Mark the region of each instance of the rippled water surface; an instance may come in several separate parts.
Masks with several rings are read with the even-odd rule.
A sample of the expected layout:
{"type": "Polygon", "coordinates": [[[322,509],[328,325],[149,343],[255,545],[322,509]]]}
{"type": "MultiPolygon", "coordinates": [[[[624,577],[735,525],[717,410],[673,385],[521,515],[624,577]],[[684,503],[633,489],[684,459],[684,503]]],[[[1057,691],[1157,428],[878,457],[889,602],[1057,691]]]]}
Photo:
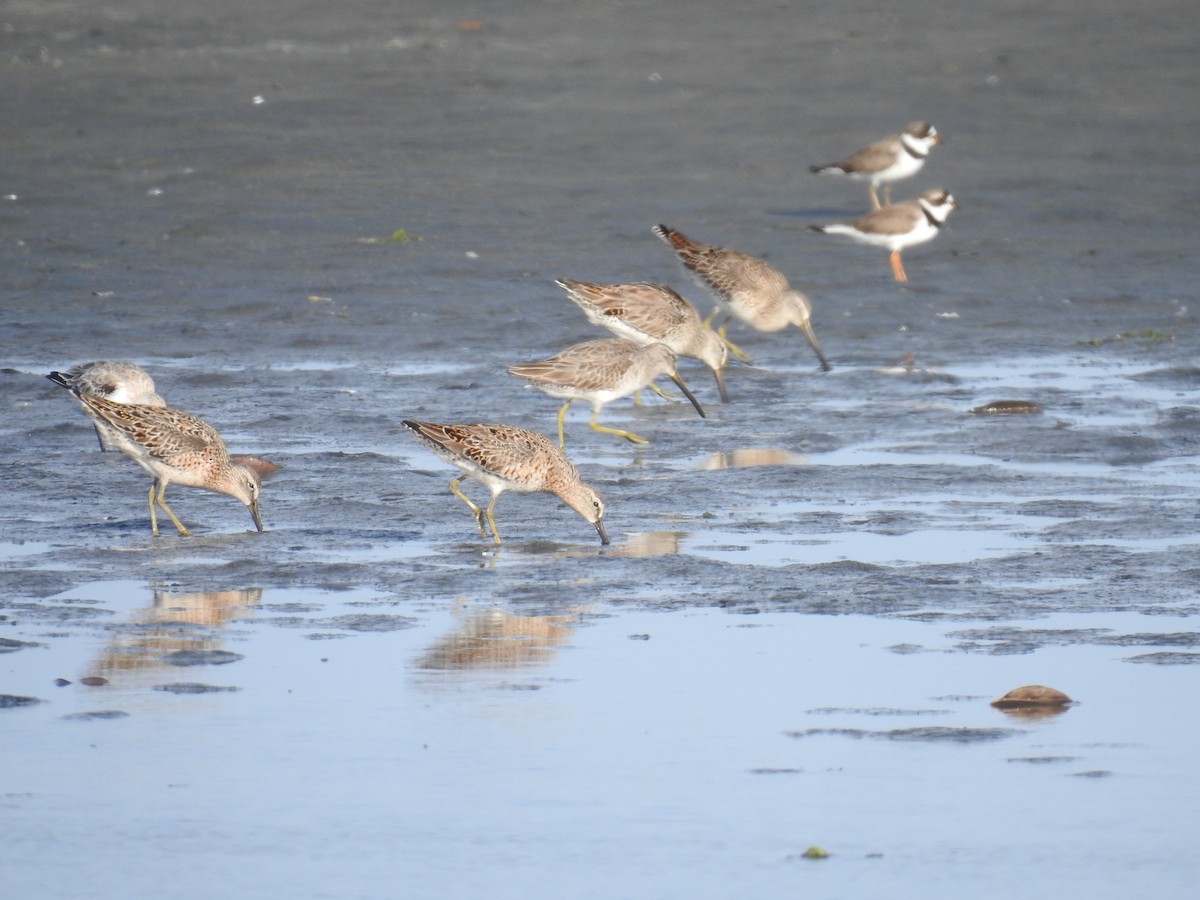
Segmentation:
{"type": "Polygon", "coordinates": [[[1200,477],[1194,226],[1200,183],[1178,154],[1198,140],[1194,13],[1171,0],[1124,12],[1071,1],[955,9],[901,6],[466,4],[135,2],[108,6],[12,3],[0,14],[6,154],[0,178],[5,502],[0,513],[0,857],[5,897],[459,897],[1090,896],[1190,896],[1197,878],[1198,729],[1190,707],[1200,661],[1200,477]],[[568,453],[605,499],[611,546],[553,497],[505,494],[495,507],[504,545],[486,544],[446,485],[455,472],[413,442],[400,420],[505,421],[553,434],[557,402],[505,375],[505,367],[596,336],[553,279],[666,282],[710,309],[649,228],[657,222],[767,258],[808,294],[831,372],[823,375],[799,333],[730,332],[756,363],[728,369],[729,404],[698,362],[679,367],[707,414],[650,395],[606,406],[602,421],[651,438],[643,447],[588,430],[586,407],[567,415],[568,453]],[[144,474],[124,456],[98,452],[90,424],[46,372],[105,356],[139,362],[171,404],[203,416],[235,451],[275,462],[262,496],[264,535],[231,498],[173,487],[171,505],[195,534],[150,536],[144,474]],[[860,215],[866,190],[806,171],[922,116],[947,138],[897,197],[945,185],[961,204],[939,238],[904,255],[910,282],[893,283],[884,253],[812,234],[806,225],[860,215]],[[1046,716],[1002,713],[990,701],[1023,684],[1050,684],[1078,702],[1046,716]],[[1030,414],[971,412],[998,401],[1023,401],[1030,414]]]}

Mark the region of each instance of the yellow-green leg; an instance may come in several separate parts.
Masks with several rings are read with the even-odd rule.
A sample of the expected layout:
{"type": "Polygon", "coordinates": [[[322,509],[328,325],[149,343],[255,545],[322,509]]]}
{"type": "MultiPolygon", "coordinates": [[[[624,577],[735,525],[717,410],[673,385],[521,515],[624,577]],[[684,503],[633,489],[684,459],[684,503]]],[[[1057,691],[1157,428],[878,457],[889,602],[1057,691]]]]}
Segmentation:
{"type": "Polygon", "coordinates": [[[559,443],[560,450],[565,450],[564,421],[566,413],[572,401],[568,400],[561,408],[558,414],[557,420],[559,443]]]}
{"type": "Polygon", "coordinates": [[[486,509],[486,517],[492,533],[495,544],[499,545],[501,541],[494,519],[493,514],[494,507],[499,494],[494,494],[486,509]]]}
{"type": "Polygon", "coordinates": [[[592,430],[603,433],[621,436],[634,443],[650,443],[647,439],[630,432],[618,429],[611,428],[600,425],[597,420],[599,409],[593,411],[593,415],[589,424],[592,430]]]}
{"type": "Polygon", "coordinates": [[[452,480],[449,485],[452,493],[468,506],[471,510],[475,518],[477,527],[482,537],[486,537],[483,526],[483,510],[472,502],[468,497],[460,491],[458,485],[464,480],[465,476],[452,480]]]}
{"type": "Polygon", "coordinates": [[[667,401],[673,401],[677,398],[667,393],[655,383],[651,382],[646,386],[663,399],[667,401]]]}
{"type": "Polygon", "coordinates": [[[157,521],[155,500],[155,496],[157,485],[157,481],[152,481],[149,492],[148,502],[152,528],[152,532],[153,536],[159,536],[159,531],[157,525],[157,521]]]}
{"type": "Polygon", "coordinates": [[[157,523],[154,511],[155,501],[168,516],[181,536],[190,536],[191,532],[180,522],[165,501],[165,494],[166,484],[157,482],[151,485],[151,507],[152,529],[154,535],[158,535],[157,523]],[[155,492],[156,486],[158,488],[156,497],[155,492]]]}
{"type": "Polygon", "coordinates": [[[754,365],[753,360],[738,346],[729,339],[726,335],[726,329],[728,320],[715,330],[718,335],[732,354],[740,361],[748,365],[754,365]]]}
{"type": "MultiPolygon", "coordinates": [[[[664,400],[671,401],[678,399],[665,391],[653,382],[645,386],[664,400]]],[[[642,406],[641,395],[641,387],[633,395],[633,399],[635,406],[642,406]]]]}

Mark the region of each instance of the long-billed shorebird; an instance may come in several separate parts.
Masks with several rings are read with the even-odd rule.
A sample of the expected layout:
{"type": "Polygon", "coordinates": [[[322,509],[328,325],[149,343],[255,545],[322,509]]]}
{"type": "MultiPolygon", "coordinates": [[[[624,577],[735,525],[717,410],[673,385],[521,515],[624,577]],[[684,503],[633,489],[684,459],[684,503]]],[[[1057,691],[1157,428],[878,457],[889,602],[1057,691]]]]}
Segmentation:
{"type": "Polygon", "coordinates": [[[597,421],[600,410],[608,403],[648,386],[661,374],[670,377],[690,401],[700,416],[705,417],[704,410],[676,372],[676,356],[665,344],[657,343],[644,346],[620,338],[589,341],[571,346],[547,359],[509,366],[508,372],[553,397],[567,399],[558,414],[559,447],[565,449],[564,418],[569,407],[577,399],[592,403],[593,411],[589,425],[595,431],[617,435],[636,443],[648,443],[647,439],[628,431],[601,426],[597,421]]]}
{"type": "Polygon", "coordinates": [[[885,206],[851,222],[809,226],[812,230],[826,234],[845,235],[861,243],[886,248],[890,253],[890,260],[895,280],[901,282],[907,281],[901,258],[901,250],[929,241],[937,235],[951,212],[958,207],[954,197],[944,189],[931,189],[922,193],[919,198],[885,206]]]}
{"type": "Polygon", "coordinates": [[[728,349],[719,335],[704,323],[692,304],[668,286],[650,283],[600,284],[564,279],[555,282],[566,291],[570,299],[581,308],[590,322],[605,328],[618,336],[644,346],[654,343],[663,343],[677,355],[697,359],[712,368],[722,400],[727,402],[728,396],[723,377],[723,369],[728,360],[728,349]]]}
{"type": "Polygon", "coordinates": [[[818,358],[822,371],[830,371],[830,366],[823,353],[811,324],[811,304],[804,294],[790,287],[788,280],[778,271],[761,259],[738,251],[699,243],[676,230],[661,224],[653,228],[654,233],[673,248],[686,270],[706,288],[729,314],[758,331],[777,332],[792,324],[800,329],[818,358]]]}
{"type": "Polygon", "coordinates": [[[466,473],[450,482],[450,490],[472,510],[481,536],[487,537],[484,527],[485,517],[495,543],[502,543],[492,514],[498,496],[506,490],[526,493],[543,492],[554,494],[596,528],[602,544],[610,543],[603,524],[604,504],[598,493],[584,482],[576,469],[557,446],[540,434],[507,424],[477,424],[457,425],[435,424],[412,420],[402,420],[421,444],[440,458],[466,473]],[[487,487],[491,493],[491,499],[485,509],[475,504],[458,488],[464,478],[469,478],[487,487]]]}
{"type": "MultiPolygon", "coordinates": [[[[106,399],[114,403],[162,407],[166,406],[164,399],[156,393],[153,379],[143,368],[131,362],[107,360],[100,360],[77,365],[60,374],[67,382],[66,386],[75,393],[106,399]]],[[[93,421],[102,452],[118,448],[110,426],[89,411],[88,407],[80,401],[80,405],[93,421]]]]}
{"type": "Polygon", "coordinates": [[[104,424],[117,446],[153,477],[149,498],[152,533],[158,535],[156,506],[166,513],[181,536],[191,534],[166,504],[164,493],[171,483],[200,488],[232,496],[247,506],[258,531],[264,531],[258,508],[260,482],[257,473],[248,466],[231,462],[225,445],[215,429],[195,416],[181,410],[160,406],[122,404],[80,392],[68,373],[54,372],[46,377],[73,393],[93,420],[104,424]]]}
{"type": "Polygon", "coordinates": [[[875,189],[883,185],[884,198],[883,205],[890,204],[890,182],[909,177],[921,169],[932,147],[942,141],[935,127],[928,122],[918,121],[909,124],[901,134],[892,136],[863,147],[838,163],[811,166],[810,171],[817,174],[838,174],[857,180],[869,181],[869,194],[873,209],[882,208],[875,189]]]}

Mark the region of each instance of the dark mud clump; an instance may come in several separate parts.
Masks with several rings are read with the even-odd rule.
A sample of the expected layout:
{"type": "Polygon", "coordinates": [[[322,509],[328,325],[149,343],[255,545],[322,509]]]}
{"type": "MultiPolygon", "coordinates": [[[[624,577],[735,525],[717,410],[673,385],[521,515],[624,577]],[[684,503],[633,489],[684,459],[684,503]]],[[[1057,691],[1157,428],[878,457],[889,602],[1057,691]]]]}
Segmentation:
{"type": "MultiPolygon", "coordinates": [[[[372,632],[383,633],[396,631],[414,627],[419,624],[417,619],[401,615],[356,613],[322,619],[307,619],[299,616],[283,617],[270,620],[273,625],[285,627],[319,628],[366,633],[372,632]]],[[[328,639],[345,636],[334,633],[323,632],[309,636],[313,639],[328,639]]]]}
{"type": "Polygon", "coordinates": [[[930,726],[880,731],[852,728],[815,729],[787,732],[787,736],[799,738],[822,735],[839,735],[858,739],[869,738],[898,741],[932,742],[941,743],[978,743],[1000,740],[1026,733],[1020,729],[996,728],[959,728],[930,726]]]}
{"type": "Polygon", "coordinates": [[[7,709],[28,706],[43,702],[38,698],[14,695],[0,694],[0,709],[7,709]]]}
{"type": "Polygon", "coordinates": [[[37,646],[36,642],[23,641],[6,638],[0,638],[0,653],[14,652],[21,649],[29,647],[37,646]]]}
{"type": "Polygon", "coordinates": [[[952,714],[952,710],[928,709],[919,709],[915,710],[891,708],[839,708],[828,707],[806,710],[809,715],[850,714],[876,716],[932,716],[952,714]]]}
{"type": "Polygon", "coordinates": [[[1143,654],[1128,658],[1125,662],[1161,665],[1191,665],[1200,664],[1200,653],[1194,653],[1163,651],[1153,653],[1143,654]]]}
{"type": "Polygon", "coordinates": [[[153,690],[177,694],[197,694],[240,691],[241,687],[233,686],[218,686],[199,683],[172,683],[153,686],[153,690]]]}
{"type": "Polygon", "coordinates": [[[129,713],[119,710],[100,710],[67,714],[62,717],[64,720],[77,721],[119,719],[129,716],[129,713]]]}
{"type": "Polygon", "coordinates": [[[221,665],[238,661],[245,658],[240,654],[231,651],[217,650],[179,650],[165,655],[162,659],[167,664],[177,666],[221,665]]]}
{"type": "Polygon", "coordinates": [[[410,628],[418,625],[418,620],[405,616],[382,614],[352,614],[336,617],[320,622],[321,626],[360,632],[389,632],[410,628]]]}
{"type": "Polygon", "coordinates": [[[969,413],[981,415],[1019,415],[1040,414],[1043,410],[1038,404],[1031,401],[1019,400],[996,400],[971,409],[969,413]]]}

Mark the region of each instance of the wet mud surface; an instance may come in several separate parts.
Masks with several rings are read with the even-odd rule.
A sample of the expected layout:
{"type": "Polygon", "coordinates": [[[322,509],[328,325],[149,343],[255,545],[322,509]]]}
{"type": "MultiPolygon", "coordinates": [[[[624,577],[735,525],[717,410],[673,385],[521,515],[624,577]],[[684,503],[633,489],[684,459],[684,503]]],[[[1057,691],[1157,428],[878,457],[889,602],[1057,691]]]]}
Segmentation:
{"type": "MultiPolygon", "coordinates": [[[[649,709],[697,756],[657,795],[668,808],[701,783],[749,821],[770,801],[712,779],[699,750],[711,736],[639,692],[618,719],[569,660],[580,645],[622,670],[636,647],[678,662],[698,693],[655,670],[645,684],[672,683],[685,710],[719,687],[665,650],[671,633],[715,622],[701,649],[754,706],[770,704],[783,671],[805,685],[799,705],[766,722],[775,750],[737,755],[736,771],[783,774],[762,784],[889,764],[928,789],[936,774],[895,755],[908,743],[991,753],[1007,774],[1128,774],[1130,759],[1080,747],[1162,740],[1182,760],[1197,734],[1165,724],[1197,669],[1200,568],[1200,377],[1194,237],[1200,182],[1178,158],[1198,137],[1194,12],[1167,0],[1124,12],[1071,2],[933,11],[932,7],[607,5],[275,4],[270,11],[218,0],[181,7],[144,0],[107,9],[74,2],[9,4],[0,17],[6,152],[0,192],[4,512],[0,513],[0,711],[33,722],[20,759],[76,763],[52,729],[65,716],[146,722],[174,703],[214,704],[193,724],[219,735],[222,705],[329,677],[343,698],[302,708],[305,720],[351,736],[382,707],[423,720],[422,704],[454,695],[496,717],[495,697],[566,694],[665,767],[681,753],[640,746],[638,726],[649,709]],[[708,413],[649,395],[608,405],[601,421],[649,437],[644,448],[588,430],[586,404],[568,414],[567,453],[605,498],[611,547],[551,496],[504,494],[495,507],[504,545],[485,544],[446,484],[456,473],[412,441],[400,419],[506,422],[553,434],[558,403],[505,374],[506,366],[598,337],[553,279],[666,282],[707,312],[712,306],[649,229],[657,222],[767,259],[808,295],[831,373],[822,374],[800,332],[730,332],[756,364],[730,366],[726,405],[704,366],[685,359],[679,371],[708,413]],[[160,395],[218,427],[232,451],[272,461],[262,500],[264,535],[232,498],[172,487],[171,505],[195,535],[150,537],[144,473],[119,453],[99,453],[89,421],[45,373],[95,358],[131,359],[151,371],[160,395]],[[921,173],[892,189],[898,199],[944,185],[961,204],[938,239],[904,254],[909,283],[893,283],[884,252],[812,234],[807,225],[861,215],[867,190],[807,171],[921,116],[946,136],[921,173]],[[1033,724],[979,708],[1048,670],[1081,706],[1033,724]],[[862,657],[852,635],[835,630],[828,659],[799,632],[791,637],[821,668],[749,665],[785,632],[836,629],[838,616],[861,624],[873,649],[865,671],[838,660],[862,657]],[[1132,718],[1055,741],[1050,731],[1103,707],[1102,684],[1132,718]],[[327,663],[359,656],[358,681],[334,681],[327,663]],[[1134,683],[1156,714],[1156,732],[1136,709],[1134,683]],[[109,687],[78,684],[85,673],[116,680],[109,687]]],[[[797,882],[772,868],[791,853],[750,827],[765,857],[712,858],[711,882],[777,893],[797,882]]],[[[529,847],[594,848],[596,885],[619,850],[580,826],[577,845],[528,811],[513,816],[529,847]]],[[[1010,834],[947,835],[958,879],[1010,834]]],[[[255,709],[290,739],[354,757],[269,704],[255,709]]],[[[1172,805],[1144,789],[1131,825],[1139,849],[1172,805]]],[[[1165,895],[1195,871],[1149,850],[1131,859],[1157,872],[1165,895]]],[[[633,838],[716,841],[685,814],[659,834],[643,823],[633,838]]],[[[461,800],[430,833],[470,843],[470,804],[461,800]]],[[[47,836],[65,818],[65,802],[17,802],[47,836]]],[[[845,813],[915,822],[866,791],[845,813]]],[[[645,866],[664,880],[688,869],[688,851],[675,846],[645,866]]],[[[492,735],[514,780],[525,784],[520,740],[492,735]]],[[[1056,878],[1105,870],[1073,844],[1056,878]]],[[[929,882],[917,849],[883,883],[929,882]]],[[[313,771],[284,761],[264,778],[276,792],[313,771]]],[[[1086,815],[1106,805],[1057,786],[1057,799],[1086,815]]],[[[431,851],[451,897],[473,887],[431,851]]],[[[161,812],[157,800],[133,799],[137,832],[161,812]]],[[[844,801],[829,787],[795,800],[821,810],[844,801]]],[[[617,804],[598,797],[597,829],[623,821],[617,804]]],[[[501,849],[486,842],[480,874],[501,869],[501,849]]],[[[940,800],[969,820],[951,777],[940,800]]],[[[531,725],[538,748],[571,741],[531,725]]],[[[1058,814],[1045,815],[1039,835],[1061,834],[1058,814]]],[[[652,770],[636,770],[630,783],[661,786],[652,770]]],[[[859,871],[829,890],[870,886],[859,871]]],[[[270,831],[279,821],[259,809],[248,817],[270,831]]],[[[706,895],[684,876],[679,896],[706,895]]]]}

